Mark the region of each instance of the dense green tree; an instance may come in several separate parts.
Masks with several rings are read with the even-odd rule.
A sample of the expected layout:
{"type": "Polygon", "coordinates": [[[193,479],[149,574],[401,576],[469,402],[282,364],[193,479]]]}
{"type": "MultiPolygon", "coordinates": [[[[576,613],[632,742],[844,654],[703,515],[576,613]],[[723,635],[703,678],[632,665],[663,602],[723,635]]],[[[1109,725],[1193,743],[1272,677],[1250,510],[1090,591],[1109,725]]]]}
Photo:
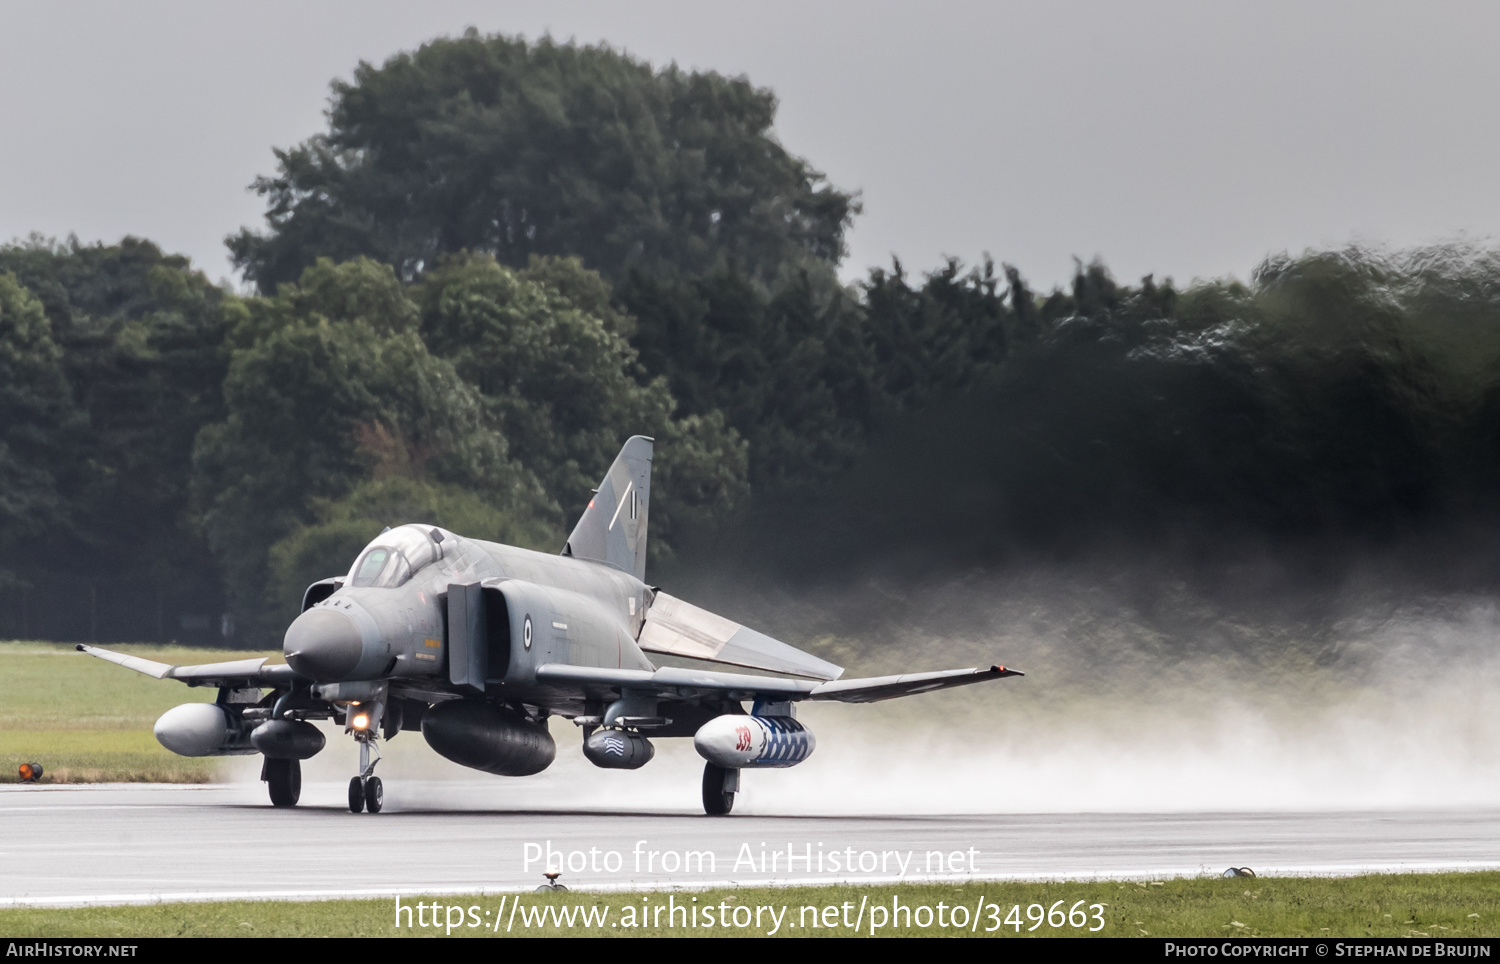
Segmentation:
{"type": "Polygon", "coordinates": [[[459,38],[436,40],[377,66],[361,63],[351,82],[334,82],[328,131],[277,155],[279,172],[253,184],[268,203],[266,233],[241,232],[228,240],[236,263],[266,294],[297,277],[318,258],[368,256],[395,266],[399,276],[411,281],[446,253],[482,251],[513,267],[525,267],[532,254],[576,256],[614,281],[634,267],[654,274],[701,273],[731,258],[747,276],[768,282],[803,264],[835,265],[844,251],[843,232],[858,204],[778,143],[772,131],[776,97],[744,79],[651,66],[610,48],[479,35],[472,29],[459,38]]]}
{"type": "Polygon", "coordinates": [[[202,429],[196,448],[194,488],[205,531],[224,568],[236,610],[254,623],[263,618],[269,546],[315,519],[318,500],[340,500],[369,478],[399,477],[465,487],[519,520],[554,519],[558,512],[531,474],[508,458],[506,440],[488,415],[482,397],[445,361],[430,354],[418,334],[418,315],[389,268],[361,260],[337,266],[325,259],[306,271],[299,286],[285,286],[275,298],[251,301],[247,316],[231,337],[237,345],[224,385],[227,419],[202,429]]]}
{"type": "Polygon", "coordinates": [[[60,475],[67,475],[63,455],[83,419],[75,407],[63,369],[62,352],[52,337],[51,326],[40,302],[9,273],[0,273],[0,589],[27,585],[38,561],[35,548],[50,527],[71,528],[73,507],[59,494],[60,475]]]}
{"type": "Polygon", "coordinates": [[[55,495],[69,523],[49,529],[45,538],[31,542],[30,570],[40,577],[46,610],[64,617],[79,611],[78,596],[88,596],[87,617],[75,631],[115,638],[157,637],[168,633],[167,610],[213,612],[219,604],[211,560],[186,508],[193,439],[201,425],[222,415],[220,389],[225,369],[221,344],[227,320],[238,311],[238,302],[191,268],[187,258],[165,255],[151,242],[129,237],[114,245],[49,242],[38,238],[0,248],[0,271],[12,271],[44,306],[70,392],[79,410],[80,430],[51,437],[55,495]]]}
{"type": "Polygon", "coordinates": [[[1008,287],[1002,288],[989,258],[980,267],[965,272],[958,259],[949,259],[942,269],[927,274],[920,285],[912,285],[899,261],[893,262],[892,270],[872,269],[863,287],[867,335],[873,351],[878,391],[886,405],[901,409],[916,409],[936,395],[960,389],[994,373],[1006,358],[1022,322],[1013,316],[1007,297],[1024,309],[1030,307],[1033,297],[1012,269],[1008,287]]]}
{"type": "MultiPolygon", "coordinates": [[[[1070,288],[1029,300],[1030,321],[1012,305],[1000,328],[1030,334],[1013,341],[1000,364],[976,365],[965,379],[931,382],[930,397],[878,433],[850,476],[832,481],[813,502],[772,507],[792,519],[783,557],[814,568],[834,565],[826,553],[867,559],[873,546],[994,560],[1018,550],[1073,554],[1113,545],[1184,552],[1191,560],[1236,553],[1248,545],[1283,553],[1389,544],[1413,534],[1495,521],[1500,506],[1500,256],[1459,245],[1390,254],[1355,248],[1267,259],[1248,282],[1209,282],[1179,292],[1170,284],[1119,285],[1101,265],[1081,266],[1070,288]]],[[[912,353],[943,344],[934,334],[912,334],[912,353]]],[[[922,300],[910,287],[897,287],[897,304],[922,300]]],[[[905,382],[921,385],[923,368],[905,382]]]]}
{"type": "Polygon", "coordinates": [[[658,438],[651,545],[657,553],[670,547],[674,526],[707,514],[729,512],[744,496],[744,444],[716,412],[686,421],[674,419],[675,404],[664,378],[648,379],[624,334],[633,322],[610,306],[607,285],[575,259],[536,259],[525,272],[512,271],[485,254],[450,259],[425,276],[415,295],[421,305],[426,343],[483,393],[499,426],[510,443],[512,457],[535,473],[569,518],[581,511],[626,438],[637,433],[658,438]]]}
{"type": "Polygon", "coordinates": [[[799,272],[774,289],[760,284],[729,265],[701,276],[668,278],[633,272],[619,289],[618,299],[637,319],[636,343],[648,374],[664,378],[685,412],[712,418],[719,413],[749,443],[750,479],[758,489],[795,489],[824,479],[858,452],[864,431],[878,402],[874,397],[876,373],[859,303],[826,272],[799,272]]]}
{"type": "Polygon", "coordinates": [[[814,491],[862,454],[870,428],[991,378],[1005,363],[1015,346],[1035,339],[1043,323],[1065,308],[1057,299],[1040,304],[1013,268],[1002,283],[991,261],[971,270],[950,259],[942,268],[913,279],[897,261],[891,270],[874,269],[857,289],[842,288],[826,272],[804,271],[766,287],[727,265],[702,276],[663,278],[634,272],[618,287],[617,300],[637,318],[634,342],[649,373],[664,376],[686,412],[720,412],[750,443],[751,478],[761,496],[814,491]]]}

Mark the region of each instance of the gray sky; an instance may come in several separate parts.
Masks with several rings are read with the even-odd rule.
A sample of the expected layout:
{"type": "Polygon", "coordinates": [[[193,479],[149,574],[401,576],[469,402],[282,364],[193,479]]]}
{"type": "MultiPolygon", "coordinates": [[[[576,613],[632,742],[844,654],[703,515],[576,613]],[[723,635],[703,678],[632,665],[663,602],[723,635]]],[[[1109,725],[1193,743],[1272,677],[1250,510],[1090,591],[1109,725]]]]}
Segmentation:
{"type": "Polygon", "coordinates": [[[262,205],[245,186],[274,167],[271,147],[292,145],[323,128],[329,80],[440,35],[479,30],[609,43],[650,61],[745,75],[781,98],[777,129],[783,144],[864,198],[844,272],[850,279],[897,254],[909,268],[930,269],[949,254],[972,262],[987,251],[1045,286],[1068,278],[1073,257],[1102,257],[1118,277],[1246,275],[1266,253],[1363,241],[1403,246],[1462,235],[1486,240],[1500,232],[1500,56],[1500,4],[1270,3],[859,3],[473,2],[31,4],[0,0],[0,241],[40,233],[112,241],[130,232],[186,254],[214,279],[231,274],[221,239],[241,225],[261,225],[262,205]]]}

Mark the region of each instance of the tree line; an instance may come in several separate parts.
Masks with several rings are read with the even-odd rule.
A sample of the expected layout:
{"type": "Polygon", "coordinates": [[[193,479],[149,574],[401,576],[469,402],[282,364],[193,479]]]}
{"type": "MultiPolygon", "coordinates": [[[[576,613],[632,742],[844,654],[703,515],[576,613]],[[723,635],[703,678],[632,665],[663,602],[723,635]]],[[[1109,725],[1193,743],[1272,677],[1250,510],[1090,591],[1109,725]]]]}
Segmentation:
{"type": "Polygon", "coordinates": [[[339,573],[381,527],[421,518],[466,534],[554,551],[624,438],[640,433],[658,438],[652,548],[657,568],[706,531],[827,565],[924,546],[962,559],[997,559],[1017,549],[1072,553],[1104,540],[1391,539],[1420,527],[1493,514],[1500,494],[1500,262],[1485,249],[1452,246],[1394,253],[1349,250],[1271,257],[1242,282],[1118,284],[1101,264],[1080,265],[1070,288],[1036,293],[1013,266],[947,264],[912,275],[896,262],[845,285],[837,274],[858,202],[774,138],[775,96],[745,79],[652,66],[611,49],[470,34],[432,42],[334,84],[327,132],[277,154],[277,171],[254,184],[268,205],[264,228],[234,233],[227,244],[254,293],[231,293],[145,239],[100,245],[32,239],[0,247],[0,635],[76,639],[220,639],[274,645],[308,581],[339,573]]]}

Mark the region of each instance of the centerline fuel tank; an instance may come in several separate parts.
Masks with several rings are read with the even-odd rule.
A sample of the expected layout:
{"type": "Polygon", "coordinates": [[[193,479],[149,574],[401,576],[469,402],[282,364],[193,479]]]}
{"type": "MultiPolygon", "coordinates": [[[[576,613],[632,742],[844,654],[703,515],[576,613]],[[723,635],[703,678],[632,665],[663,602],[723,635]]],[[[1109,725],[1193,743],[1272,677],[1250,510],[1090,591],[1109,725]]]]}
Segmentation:
{"type": "Polygon", "coordinates": [[[532,722],[510,708],[477,700],[455,700],[434,705],[423,717],[421,727],[424,738],[437,753],[460,765],[499,775],[525,776],[544,771],[555,760],[555,744],[545,725],[532,722]]]}

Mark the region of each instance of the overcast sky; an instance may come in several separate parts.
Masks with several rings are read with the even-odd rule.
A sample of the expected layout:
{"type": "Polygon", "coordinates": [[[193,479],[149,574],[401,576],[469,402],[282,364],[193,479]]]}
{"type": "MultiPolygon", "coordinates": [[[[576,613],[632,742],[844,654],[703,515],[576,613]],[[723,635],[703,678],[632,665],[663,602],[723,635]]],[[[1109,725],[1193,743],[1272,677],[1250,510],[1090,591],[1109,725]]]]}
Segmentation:
{"type": "Polygon", "coordinates": [[[1364,241],[1403,246],[1463,235],[1487,240],[1500,232],[1500,55],[1500,3],[1268,3],[858,3],[472,2],[30,4],[0,0],[0,241],[39,233],[111,241],[132,233],[188,255],[214,279],[232,276],[221,239],[242,225],[261,225],[263,206],[245,186],[274,167],[272,146],[289,146],[322,129],[330,79],[463,28],[610,44],[655,63],[744,75],[779,96],[778,136],[843,189],[860,191],[865,209],[852,230],[846,278],[898,255],[908,267],[929,269],[951,254],[971,262],[987,251],[1045,287],[1069,277],[1073,258],[1102,257],[1119,278],[1246,276],[1266,253],[1364,241]]]}

